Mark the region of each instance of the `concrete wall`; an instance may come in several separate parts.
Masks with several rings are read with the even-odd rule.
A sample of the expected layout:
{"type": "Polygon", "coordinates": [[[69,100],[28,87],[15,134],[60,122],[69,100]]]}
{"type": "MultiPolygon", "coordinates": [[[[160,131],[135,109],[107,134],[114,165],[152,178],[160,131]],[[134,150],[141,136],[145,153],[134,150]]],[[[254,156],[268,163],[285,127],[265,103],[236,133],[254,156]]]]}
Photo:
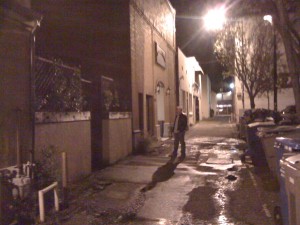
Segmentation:
{"type": "Polygon", "coordinates": [[[17,152],[18,142],[24,161],[29,160],[29,153],[32,149],[32,135],[31,92],[32,94],[31,85],[31,43],[32,37],[30,31],[15,25],[17,24],[6,17],[5,21],[2,17],[2,9],[0,7],[1,13],[0,42],[0,106],[0,168],[15,165],[17,162],[17,152]],[[19,126],[19,143],[16,139],[16,136],[18,120],[17,109],[19,110],[20,123],[19,126]]]}
{"type": "Polygon", "coordinates": [[[164,118],[164,123],[169,123],[173,120],[175,112],[175,36],[175,11],[167,0],[159,1],[150,1],[132,0],[130,3],[130,22],[131,44],[131,57],[132,79],[132,100],[133,122],[133,130],[137,130],[142,129],[139,125],[140,116],[139,109],[143,108],[143,132],[145,136],[154,135],[158,137],[160,136],[155,127],[158,123],[158,114],[165,114],[159,118],[164,118]],[[163,67],[156,62],[157,52],[156,50],[157,46],[165,53],[165,66],[163,67]],[[146,104],[146,100],[147,96],[153,99],[153,112],[149,115],[146,104]],[[143,106],[139,107],[138,95],[141,93],[143,97],[143,106]],[[157,104],[157,95],[164,93],[159,102],[162,104],[157,104]],[[162,84],[160,92],[156,92],[156,87],[158,83],[162,84]],[[148,116],[153,117],[151,124],[148,124],[148,116]],[[149,125],[154,133],[148,133],[147,128],[149,125]],[[168,87],[170,90],[170,95],[166,95],[168,87]]]}
{"type": "Polygon", "coordinates": [[[132,131],[131,118],[125,118],[123,119],[111,119],[103,120],[103,146],[105,146],[103,150],[103,160],[104,164],[111,164],[123,158],[132,153],[132,137],[131,133],[132,131]]]}
{"type": "Polygon", "coordinates": [[[102,168],[103,153],[106,147],[102,142],[103,133],[102,120],[107,114],[102,107],[101,88],[100,82],[102,76],[112,78],[118,93],[120,107],[115,111],[131,111],[132,104],[131,87],[131,64],[130,21],[129,10],[130,0],[103,0],[99,1],[89,0],[75,0],[77,1],[57,0],[54,5],[52,0],[44,0],[42,1],[32,1],[32,7],[43,14],[43,21],[37,34],[36,43],[36,49],[38,54],[42,56],[45,55],[60,58],[65,62],[71,65],[81,65],[82,78],[92,81],[90,87],[91,111],[92,141],[92,155],[93,169],[97,169],[102,168]]]}
{"type": "Polygon", "coordinates": [[[90,120],[89,116],[78,116],[80,120],[74,121],[73,117],[68,116],[68,114],[63,113],[52,114],[54,113],[49,113],[48,116],[39,116],[37,112],[36,117],[37,122],[35,126],[35,156],[36,160],[39,160],[41,156],[40,151],[44,148],[51,146],[56,147],[59,151],[63,151],[67,153],[68,177],[68,181],[71,182],[78,180],[83,177],[89,175],[91,172],[91,131],[90,120]]]}

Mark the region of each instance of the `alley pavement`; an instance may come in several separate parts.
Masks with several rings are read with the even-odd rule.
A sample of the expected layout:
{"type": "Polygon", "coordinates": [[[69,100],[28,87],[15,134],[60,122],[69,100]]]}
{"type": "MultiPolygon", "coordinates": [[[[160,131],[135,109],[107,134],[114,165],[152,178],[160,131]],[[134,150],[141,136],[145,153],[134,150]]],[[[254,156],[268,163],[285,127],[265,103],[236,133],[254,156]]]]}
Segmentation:
{"type": "Polygon", "coordinates": [[[279,194],[278,185],[267,167],[254,168],[248,158],[245,163],[241,162],[239,156],[247,147],[245,141],[237,139],[236,126],[225,117],[218,117],[211,120],[202,121],[190,128],[186,135],[187,157],[183,160],[177,159],[171,160],[169,156],[173,149],[173,139],[168,139],[153,145],[144,155],[132,155],[111,166],[96,172],[70,187],[68,207],[58,213],[49,215],[45,224],[82,225],[114,225],[118,224],[147,225],[173,225],[230,224],[275,224],[273,217],[273,210],[279,203],[279,194]]]}

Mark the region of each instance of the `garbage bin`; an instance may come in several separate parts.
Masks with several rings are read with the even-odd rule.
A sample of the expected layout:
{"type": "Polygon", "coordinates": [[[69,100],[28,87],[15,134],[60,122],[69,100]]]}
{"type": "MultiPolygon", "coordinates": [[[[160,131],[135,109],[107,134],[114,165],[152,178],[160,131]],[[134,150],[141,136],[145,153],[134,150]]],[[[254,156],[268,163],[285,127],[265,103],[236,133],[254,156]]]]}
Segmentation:
{"type": "Polygon", "coordinates": [[[266,166],[267,164],[266,158],[264,153],[262,144],[257,134],[256,134],[259,127],[274,127],[276,123],[272,122],[254,122],[256,123],[251,123],[247,125],[246,130],[246,138],[248,145],[248,149],[246,153],[246,154],[251,156],[252,161],[253,165],[258,166],[266,166]]]}
{"type": "Polygon", "coordinates": [[[277,137],[275,141],[274,146],[276,153],[277,173],[278,179],[279,177],[280,191],[280,209],[282,221],[284,225],[288,225],[289,224],[288,215],[289,209],[288,204],[288,200],[286,191],[285,178],[285,168],[284,166],[280,167],[280,162],[282,166],[285,162],[286,158],[294,155],[298,153],[300,153],[300,145],[298,148],[295,141],[293,138],[277,137]]]}
{"type": "MultiPolygon", "coordinates": [[[[300,187],[300,154],[296,154],[296,155],[289,157],[284,160],[281,160],[281,165],[284,173],[285,179],[286,192],[288,201],[288,218],[289,224],[300,224],[300,187]]],[[[300,150],[300,138],[298,139],[294,139],[294,147],[300,150]]]]}
{"type": "Polygon", "coordinates": [[[278,164],[276,158],[276,151],[274,151],[274,144],[276,137],[294,137],[298,135],[300,135],[300,127],[294,126],[276,126],[274,127],[259,127],[257,130],[257,134],[260,138],[265,155],[269,168],[275,178],[276,176],[279,180],[279,177],[277,176],[278,164]]]}

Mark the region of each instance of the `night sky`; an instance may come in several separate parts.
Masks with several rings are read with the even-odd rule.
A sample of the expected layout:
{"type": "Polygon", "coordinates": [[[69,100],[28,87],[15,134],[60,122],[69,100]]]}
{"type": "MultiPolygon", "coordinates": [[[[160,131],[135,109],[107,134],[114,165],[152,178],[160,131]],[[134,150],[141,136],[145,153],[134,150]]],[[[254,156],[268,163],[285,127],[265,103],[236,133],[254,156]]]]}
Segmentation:
{"type": "Polygon", "coordinates": [[[183,52],[187,56],[195,56],[203,70],[205,74],[209,75],[212,82],[212,87],[215,91],[219,90],[221,84],[220,83],[222,80],[222,67],[217,61],[213,53],[214,34],[206,30],[203,25],[203,17],[209,9],[214,7],[217,4],[219,4],[220,0],[170,0],[171,4],[175,8],[176,12],[176,31],[177,45],[183,52]]]}

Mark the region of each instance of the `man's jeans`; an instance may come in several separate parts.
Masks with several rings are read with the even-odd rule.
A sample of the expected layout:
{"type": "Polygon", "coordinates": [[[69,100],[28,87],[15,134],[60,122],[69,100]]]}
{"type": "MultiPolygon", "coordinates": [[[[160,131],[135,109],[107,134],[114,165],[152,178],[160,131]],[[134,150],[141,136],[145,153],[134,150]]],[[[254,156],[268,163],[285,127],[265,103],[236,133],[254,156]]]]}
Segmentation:
{"type": "Polygon", "coordinates": [[[183,132],[174,133],[174,150],[172,154],[172,156],[176,157],[177,155],[178,148],[179,146],[179,142],[181,145],[181,156],[185,157],[186,152],[185,151],[186,145],[185,147],[185,142],[184,138],[185,134],[185,131],[183,132]]]}

